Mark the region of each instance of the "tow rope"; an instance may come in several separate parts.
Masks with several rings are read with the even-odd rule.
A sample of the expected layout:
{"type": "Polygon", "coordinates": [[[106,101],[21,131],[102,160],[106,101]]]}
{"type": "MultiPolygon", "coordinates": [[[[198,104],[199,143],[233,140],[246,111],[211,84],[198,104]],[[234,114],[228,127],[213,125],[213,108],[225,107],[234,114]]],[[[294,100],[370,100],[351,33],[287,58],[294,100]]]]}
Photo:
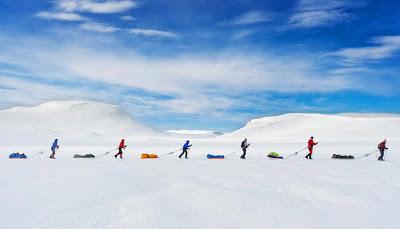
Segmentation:
{"type": "Polygon", "coordinates": [[[299,153],[307,149],[309,147],[304,147],[306,148],[303,148],[286,157],[285,158],[287,159],[298,154],[299,153]]]}
{"type": "Polygon", "coordinates": [[[110,150],[106,151],[106,152],[101,154],[95,155],[96,158],[100,158],[101,157],[109,154],[117,150],[119,148],[117,147],[115,148],[114,148],[110,150]]]}
{"type": "Polygon", "coordinates": [[[265,156],[265,155],[262,151],[257,149],[257,148],[250,144],[251,147],[257,152],[265,156]]]}
{"type": "Polygon", "coordinates": [[[159,158],[166,156],[168,156],[173,154],[183,149],[181,148],[180,148],[176,150],[171,152],[160,155],[159,158]]]}
{"type": "Polygon", "coordinates": [[[356,158],[357,159],[364,158],[362,157],[367,157],[375,153],[379,152],[379,150],[375,150],[375,151],[365,154],[356,158]]]}

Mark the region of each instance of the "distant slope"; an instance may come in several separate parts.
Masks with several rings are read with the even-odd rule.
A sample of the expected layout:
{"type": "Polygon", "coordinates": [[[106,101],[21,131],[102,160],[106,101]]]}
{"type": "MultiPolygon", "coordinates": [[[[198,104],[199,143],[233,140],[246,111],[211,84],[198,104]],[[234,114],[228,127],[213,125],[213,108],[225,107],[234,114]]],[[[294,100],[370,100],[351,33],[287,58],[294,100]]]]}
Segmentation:
{"type": "Polygon", "coordinates": [[[223,133],[217,131],[207,130],[168,130],[165,132],[171,136],[183,138],[210,138],[223,135],[223,133]]]}
{"type": "Polygon", "coordinates": [[[378,140],[382,138],[400,139],[400,115],[390,114],[359,114],[355,113],[347,114],[330,115],[320,114],[308,114],[294,113],[277,116],[254,119],[248,122],[245,127],[221,137],[222,138],[251,138],[252,141],[283,141],[292,142],[305,141],[309,136],[314,136],[320,139],[336,141],[337,140],[343,141],[350,140],[378,140]]]}
{"type": "Polygon", "coordinates": [[[0,129],[8,131],[8,134],[14,134],[23,135],[28,134],[69,135],[73,134],[84,135],[107,136],[137,134],[144,135],[155,135],[156,133],[150,129],[134,122],[128,114],[117,106],[98,102],[88,101],[56,101],[47,103],[34,107],[16,107],[6,110],[0,111],[0,129]]]}

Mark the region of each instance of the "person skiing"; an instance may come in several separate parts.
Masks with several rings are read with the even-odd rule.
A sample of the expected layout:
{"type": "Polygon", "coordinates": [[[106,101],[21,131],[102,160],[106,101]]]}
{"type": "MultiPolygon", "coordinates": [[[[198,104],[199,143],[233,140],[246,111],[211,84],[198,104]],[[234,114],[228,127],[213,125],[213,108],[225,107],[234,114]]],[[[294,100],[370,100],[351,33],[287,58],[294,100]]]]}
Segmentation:
{"type": "Polygon", "coordinates": [[[314,142],[314,138],[312,135],[308,141],[308,146],[309,154],[307,154],[305,158],[307,159],[311,159],[312,160],[313,147],[318,144],[318,142],[314,142]]]}
{"type": "Polygon", "coordinates": [[[185,153],[185,159],[188,159],[188,151],[192,145],[191,145],[189,140],[187,140],[183,146],[182,149],[183,150],[179,157],[180,159],[185,153]]]}
{"type": "Polygon", "coordinates": [[[380,161],[384,161],[384,158],[383,160],[385,150],[389,149],[386,146],[386,139],[385,139],[380,143],[378,145],[378,147],[377,147],[380,152],[380,157],[377,159],[380,161]]]}
{"type": "Polygon", "coordinates": [[[124,140],[125,139],[122,139],[118,147],[118,152],[115,156],[114,154],[114,157],[117,158],[118,154],[122,160],[123,159],[122,154],[123,154],[122,149],[125,149],[126,147],[124,140]]]}
{"type": "Polygon", "coordinates": [[[51,149],[52,153],[50,157],[51,159],[55,159],[55,152],[58,148],[59,150],[58,139],[55,139],[51,147],[51,149]]]}
{"type": "Polygon", "coordinates": [[[241,146],[241,148],[243,152],[243,153],[240,158],[242,159],[246,159],[245,156],[246,158],[246,154],[247,148],[251,145],[247,143],[247,138],[246,138],[242,141],[241,146]]]}

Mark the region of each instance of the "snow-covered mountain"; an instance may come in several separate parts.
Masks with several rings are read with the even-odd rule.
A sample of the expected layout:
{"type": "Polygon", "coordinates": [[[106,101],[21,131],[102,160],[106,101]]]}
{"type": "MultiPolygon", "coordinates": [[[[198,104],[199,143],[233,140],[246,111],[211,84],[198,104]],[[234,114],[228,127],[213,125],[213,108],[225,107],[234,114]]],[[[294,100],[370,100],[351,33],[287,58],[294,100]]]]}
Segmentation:
{"type": "Polygon", "coordinates": [[[133,134],[138,133],[144,135],[156,134],[152,130],[134,122],[128,114],[117,106],[98,102],[88,101],[57,101],[47,103],[34,107],[16,107],[6,110],[0,111],[0,128],[15,132],[41,132],[64,133],[86,133],[96,135],[133,134]]]}
{"type": "Polygon", "coordinates": [[[217,131],[207,130],[168,130],[165,132],[171,136],[185,138],[209,138],[223,135],[223,133],[217,131]]]}
{"type": "Polygon", "coordinates": [[[137,138],[144,138],[162,135],[134,121],[125,111],[114,105],[91,101],[57,101],[45,103],[34,107],[16,107],[0,111],[0,129],[5,130],[1,132],[0,136],[2,145],[40,144],[47,143],[55,138],[62,138],[64,145],[67,140],[71,145],[76,144],[97,144],[101,145],[107,141],[115,142],[119,138],[130,136],[137,138]]]}
{"type": "Polygon", "coordinates": [[[295,113],[276,116],[250,120],[243,128],[223,136],[221,138],[250,138],[254,141],[277,141],[294,142],[303,141],[311,136],[315,136],[320,139],[335,141],[373,140],[378,140],[382,138],[400,139],[400,115],[392,114],[369,114],[357,113],[332,115],[320,114],[314,114],[295,113]]]}

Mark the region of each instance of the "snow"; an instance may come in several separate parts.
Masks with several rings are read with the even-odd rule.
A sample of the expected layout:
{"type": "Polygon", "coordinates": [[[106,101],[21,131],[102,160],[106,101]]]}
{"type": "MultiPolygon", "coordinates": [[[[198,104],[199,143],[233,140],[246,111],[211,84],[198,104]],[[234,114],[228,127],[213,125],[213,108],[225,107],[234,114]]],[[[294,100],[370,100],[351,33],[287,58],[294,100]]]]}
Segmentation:
{"type": "Polygon", "coordinates": [[[166,133],[170,135],[175,137],[188,138],[207,138],[219,136],[224,134],[222,133],[217,131],[209,130],[167,130],[166,133]]]}
{"type": "MultiPolygon", "coordinates": [[[[398,213],[400,209],[400,157],[397,150],[400,146],[400,116],[389,114],[345,114],[333,115],[311,114],[290,114],[252,120],[242,129],[216,137],[201,137],[192,139],[193,146],[189,153],[190,160],[177,159],[177,153],[154,160],[140,160],[140,153],[156,153],[160,155],[179,149],[186,139],[181,136],[163,134],[141,125],[116,106],[90,101],[57,101],[34,107],[21,107],[0,111],[0,126],[4,131],[0,132],[0,204],[0,220],[2,228],[171,228],[370,228],[399,228],[398,213]],[[312,134],[319,142],[312,162],[304,159],[305,152],[286,160],[268,159],[265,154],[274,150],[285,156],[305,147],[305,143],[312,134]],[[377,154],[357,160],[330,160],[331,155],[335,153],[359,156],[375,150],[377,145],[382,138],[387,138],[389,150],[386,156],[387,162],[377,162],[377,154]],[[125,160],[113,159],[111,154],[95,159],[72,159],[74,153],[91,153],[98,155],[115,148],[123,136],[126,141],[125,160]],[[61,147],[56,156],[56,160],[47,159],[50,145],[55,137],[59,138],[61,147]],[[249,149],[247,160],[240,160],[240,142],[246,136],[252,145],[249,149]],[[8,160],[8,155],[15,151],[27,153],[30,158],[26,160],[8,160]],[[206,153],[224,154],[228,157],[224,160],[206,160],[206,153]],[[44,148],[44,154],[36,153],[44,148]]],[[[192,132],[183,131],[184,135],[192,132]]]]}
{"type": "Polygon", "coordinates": [[[400,168],[398,163],[390,162],[379,163],[371,160],[347,161],[321,160],[308,161],[302,160],[270,160],[260,157],[254,157],[249,160],[229,159],[222,161],[206,160],[198,155],[189,160],[172,158],[153,160],[128,159],[124,160],[96,159],[75,159],[65,158],[54,160],[46,160],[37,158],[23,161],[0,159],[2,170],[0,177],[1,184],[0,199],[2,204],[0,219],[3,228],[167,228],[382,228],[399,228],[398,213],[400,209],[400,168]]]}
{"type": "Polygon", "coordinates": [[[389,114],[340,114],[336,115],[316,114],[297,114],[295,113],[278,116],[255,119],[248,122],[246,126],[225,136],[226,137],[243,137],[245,136],[254,140],[262,141],[262,139],[267,139],[275,142],[279,141],[300,142],[311,136],[326,140],[333,141],[371,140],[376,141],[387,137],[396,140],[400,140],[400,116],[389,114]]]}

